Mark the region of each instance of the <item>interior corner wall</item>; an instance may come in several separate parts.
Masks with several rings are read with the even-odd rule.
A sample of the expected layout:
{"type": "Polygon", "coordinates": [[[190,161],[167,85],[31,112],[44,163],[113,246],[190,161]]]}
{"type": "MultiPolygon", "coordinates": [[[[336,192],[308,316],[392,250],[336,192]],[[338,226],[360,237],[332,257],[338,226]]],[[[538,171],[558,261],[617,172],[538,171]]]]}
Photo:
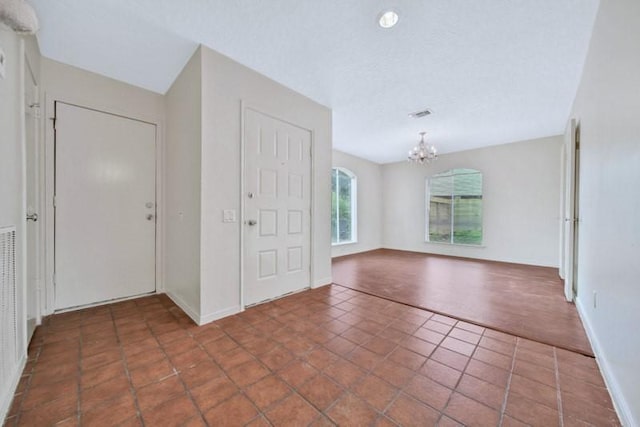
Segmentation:
{"type": "Polygon", "coordinates": [[[202,103],[201,98],[201,52],[198,48],[165,95],[166,109],[164,172],[164,284],[166,293],[196,322],[200,322],[200,283],[201,182],[202,103]]]}
{"type": "Polygon", "coordinates": [[[640,127],[637,122],[640,115],[640,56],[638,48],[640,37],[640,3],[636,0],[601,1],[572,115],[580,123],[579,235],[577,285],[577,305],[624,426],[640,426],[640,338],[634,328],[640,323],[640,262],[640,223],[638,216],[640,209],[640,127]]]}
{"type": "MultiPolygon", "coordinates": [[[[16,227],[16,246],[15,250],[16,272],[15,277],[16,283],[17,349],[17,358],[13,366],[8,366],[9,370],[0,387],[0,421],[4,420],[13,396],[14,391],[26,360],[26,323],[25,296],[26,282],[24,272],[25,260],[24,256],[25,210],[23,195],[24,181],[23,142],[23,114],[22,67],[24,51],[24,44],[21,38],[2,24],[0,24],[0,45],[5,55],[5,77],[0,79],[0,227],[16,227]]],[[[3,323],[0,327],[10,327],[3,323]]]]}
{"type": "Polygon", "coordinates": [[[560,166],[559,161],[563,139],[557,136],[441,155],[437,162],[424,166],[401,162],[382,165],[383,205],[383,244],[385,248],[553,267],[558,267],[559,234],[560,166]],[[481,246],[451,245],[425,242],[426,222],[426,179],[435,174],[456,168],[470,168],[480,170],[483,175],[483,242],[481,246]]]}
{"type": "Polygon", "coordinates": [[[202,47],[202,232],[201,251],[202,267],[201,271],[203,319],[209,321],[241,310],[240,270],[241,266],[240,240],[241,177],[241,104],[248,105],[312,131],[312,287],[331,283],[330,245],[330,189],[331,151],[331,110],[210,49],[202,47]],[[222,223],[223,209],[232,209],[238,212],[238,223],[222,223]]]}
{"type": "Polygon", "coordinates": [[[332,151],[332,166],[346,168],[355,174],[357,182],[357,206],[356,210],[357,218],[357,243],[352,243],[332,246],[331,255],[334,257],[352,254],[382,248],[382,210],[383,206],[382,181],[382,165],[336,150],[332,151]]]}

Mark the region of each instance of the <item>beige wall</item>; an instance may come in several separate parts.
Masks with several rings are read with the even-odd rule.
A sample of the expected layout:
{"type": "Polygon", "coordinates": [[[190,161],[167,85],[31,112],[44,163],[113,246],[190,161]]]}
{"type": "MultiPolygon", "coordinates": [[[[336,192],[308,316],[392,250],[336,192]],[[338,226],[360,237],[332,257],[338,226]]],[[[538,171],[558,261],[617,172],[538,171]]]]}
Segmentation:
{"type": "Polygon", "coordinates": [[[382,165],[382,176],[384,200],[383,217],[384,232],[383,245],[388,248],[501,261],[557,267],[559,242],[558,229],[559,217],[561,137],[552,137],[442,155],[435,163],[425,166],[415,165],[402,162],[382,165]],[[425,242],[425,206],[426,180],[429,176],[454,168],[472,168],[483,172],[483,243],[481,247],[442,244],[425,242]]]}
{"type": "Polygon", "coordinates": [[[332,257],[346,255],[380,248],[382,244],[382,208],[383,204],[382,183],[382,165],[335,150],[332,151],[332,167],[339,167],[348,169],[356,175],[357,183],[357,243],[352,243],[332,246],[332,257]]]}
{"type": "Polygon", "coordinates": [[[241,305],[240,296],[240,223],[222,223],[222,213],[223,209],[233,209],[240,213],[241,147],[241,102],[312,131],[313,190],[312,195],[312,276],[313,286],[331,283],[330,246],[330,183],[328,178],[331,168],[331,110],[207,48],[202,47],[203,82],[202,105],[202,255],[202,315],[205,321],[238,311],[241,305]]]}
{"type": "Polygon", "coordinates": [[[200,50],[198,49],[186,65],[165,96],[166,108],[165,155],[164,170],[164,210],[165,216],[164,227],[164,283],[166,292],[186,311],[195,319],[200,318],[200,267],[201,199],[201,143],[202,139],[201,66],[200,50]]]}
{"type": "Polygon", "coordinates": [[[640,426],[640,339],[636,329],[640,322],[640,224],[638,217],[640,210],[640,86],[640,3],[636,0],[617,0],[613,1],[601,1],[581,82],[571,115],[580,121],[581,133],[580,206],[577,304],[624,425],[640,426]],[[597,302],[594,308],[594,293],[597,293],[597,302]]]}

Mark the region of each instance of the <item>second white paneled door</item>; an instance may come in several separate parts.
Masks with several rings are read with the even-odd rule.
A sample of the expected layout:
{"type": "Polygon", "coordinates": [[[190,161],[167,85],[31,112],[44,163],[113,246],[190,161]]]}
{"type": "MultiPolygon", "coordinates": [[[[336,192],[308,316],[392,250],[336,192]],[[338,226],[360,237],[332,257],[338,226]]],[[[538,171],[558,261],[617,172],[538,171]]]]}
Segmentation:
{"type": "Polygon", "coordinates": [[[153,124],[56,101],[55,175],[55,309],[63,309],[148,293],[155,290],[156,178],[156,128],[153,124]]]}
{"type": "Polygon", "coordinates": [[[310,286],[311,208],[310,186],[311,170],[311,135],[310,131],[245,107],[244,114],[244,195],[244,251],[243,256],[244,304],[249,305],[284,295],[310,286]]]}

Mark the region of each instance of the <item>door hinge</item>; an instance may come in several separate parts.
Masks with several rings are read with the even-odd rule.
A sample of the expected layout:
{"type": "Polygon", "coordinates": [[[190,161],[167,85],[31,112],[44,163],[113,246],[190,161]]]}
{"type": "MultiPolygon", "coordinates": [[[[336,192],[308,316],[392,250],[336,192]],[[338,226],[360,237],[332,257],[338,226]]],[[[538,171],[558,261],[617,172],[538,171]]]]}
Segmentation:
{"type": "Polygon", "coordinates": [[[57,122],[57,118],[55,117],[51,117],[50,119],[52,122],[54,131],[55,130],[57,130],[57,126],[56,128],[57,122]]]}
{"type": "Polygon", "coordinates": [[[52,281],[54,288],[56,285],[56,274],[55,272],[53,274],[52,281]]]}
{"type": "Polygon", "coordinates": [[[53,207],[56,208],[56,197],[54,194],[53,199],[53,207]]]}

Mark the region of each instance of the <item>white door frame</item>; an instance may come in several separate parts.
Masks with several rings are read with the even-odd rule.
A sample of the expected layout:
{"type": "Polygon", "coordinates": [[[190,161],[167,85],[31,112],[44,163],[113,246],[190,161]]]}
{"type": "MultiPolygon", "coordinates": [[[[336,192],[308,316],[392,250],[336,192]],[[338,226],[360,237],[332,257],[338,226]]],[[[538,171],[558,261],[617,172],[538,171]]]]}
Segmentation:
{"type": "Polygon", "coordinates": [[[120,107],[115,108],[111,105],[104,104],[92,97],[74,96],[49,92],[44,93],[45,104],[42,112],[44,131],[42,142],[44,149],[45,188],[44,205],[41,209],[44,213],[45,243],[45,265],[44,284],[46,296],[41,307],[43,315],[52,314],[55,310],[55,287],[54,283],[55,261],[55,214],[53,204],[53,199],[55,188],[55,155],[54,151],[55,135],[53,121],[55,113],[55,102],[59,101],[64,103],[146,122],[156,126],[156,139],[155,143],[156,155],[156,216],[155,233],[156,237],[155,246],[155,277],[156,293],[164,293],[164,265],[163,261],[164,223],[163,183],[164,160],[164,123],[161,117],[146,115],[120,107]]]}
{"type": "Polygon", "coordinates": [[[569,134],[565,139],[565,154],[564,158],[565,162],[564,170],[565,174],[564,184],[564,212],[563,225],[564,229],[563,238],[564,236],[563,249],[564,255],[561,259],[564,263],[561,270],[564,277],[564,293],[567,301],[572,301],[575,299],[574,290],[576,253],[575,240],[575,228],[579,220],[576,216],[576,172],[580,173],[576,169],[576,132],[580,125],[578,119],[572,118],[568,130],[569,134]]]}
{"type": "Polygon", "coordinates": [[[312,288],[314,280],[314,206],[315,208],[314,177],[315,165],[313,153],[315,144],[315,134],[314,130],[267,112],[269,108],[263,108],[253,103],[242,100],[240,102],[240,134],[241,138],[240,145],[240,212],[239,216],[240,240],[240,269],[239,273],[240,281],[240,310],[245,311],[245,277],[244,270],[245,264],[244,260],[245,216],[246,189],[245,174],[246,167],[245,156],[245,125],[246,121],[245,110],[250,109],[264,115],[300,128],[310,132],[310,181],[309,185],[310,191],[310,225],[309,229],[310,249],[310,270],[308,288],[312,288]]]}

